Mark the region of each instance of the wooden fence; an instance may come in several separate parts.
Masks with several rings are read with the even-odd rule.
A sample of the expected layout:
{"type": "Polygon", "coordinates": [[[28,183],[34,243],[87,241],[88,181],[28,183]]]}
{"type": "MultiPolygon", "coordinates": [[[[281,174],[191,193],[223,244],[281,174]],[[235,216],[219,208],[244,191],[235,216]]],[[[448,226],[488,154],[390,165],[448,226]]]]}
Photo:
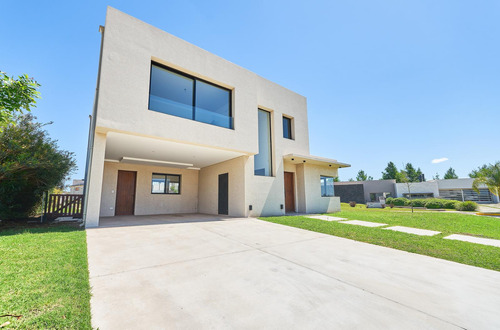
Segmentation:
{"type": "Polygon", "coordinates": [[[50,194],[47,201],[46,206],[45,213],[49,218],[53,219],[59,217],[68,217],[81,218],[83,213],[83,195],[79,194],[50,194]]]}

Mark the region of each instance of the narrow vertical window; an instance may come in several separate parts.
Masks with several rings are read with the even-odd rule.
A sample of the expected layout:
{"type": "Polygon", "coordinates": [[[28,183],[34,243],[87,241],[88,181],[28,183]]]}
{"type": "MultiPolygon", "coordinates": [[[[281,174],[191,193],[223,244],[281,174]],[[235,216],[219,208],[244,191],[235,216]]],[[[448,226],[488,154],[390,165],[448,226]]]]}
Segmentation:
{"type": "Polygon", "coordinates": [[[283,137],[289,139],[293,139],[292,136],[292,119],[287,117],[283,116],[283,137]]]}
{"type": "Polygon", "coordinates": [[[321,186],[321,196],[324,197],[333,197],[334,195],[334,181],[333,177],[320,176],[321,186]]]}
{"type": "Polygon", "coordinates": [[[254,156],[254,174],[262,176],[272,176],[272,165],[271,132],[271,117],[269,112],[259,109],[258,112],[258,135],[259,153],[254,156]]]}

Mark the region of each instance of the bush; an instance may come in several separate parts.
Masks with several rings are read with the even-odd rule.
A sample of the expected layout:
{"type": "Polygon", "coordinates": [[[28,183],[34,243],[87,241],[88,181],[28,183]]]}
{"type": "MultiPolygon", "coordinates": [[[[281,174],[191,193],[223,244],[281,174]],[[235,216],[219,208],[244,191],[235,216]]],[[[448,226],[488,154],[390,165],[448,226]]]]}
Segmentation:
{"type": "Polygon", "coordinates": [[[408,199],[406,198],[400,197],[398,198],[394,198],[390,201],[396,206],[403,206],[407,205],[408,201],[408,199]]]}
{"type": "Polygon", "coordinates": [[[389,197],[387,198],[386,199],[386,204],[392,204],[392,203],[394,199],[393,197],[389,197]]]}
{"type": "Polygon", "coordinates": [[[443,208],[448,209],[455,209],[456,204],[461,202],[454,200],[447,200],[443,201],[443,208]]]}
{"type": "Polygon", "coordinates": [[[476,211],[478,206],[477,203],[470,201],[466,201],[464,202],[457,202],[455,206],[456,210],[463,211],[476,211]]]}
{"type": "Polygon", "coordinates": [[[439,199],[430,199],[425,203],[425,207],[429,209],[439,209],[444,208],[443,204],[443,200],[439,199]]]}
{"type": "Polygon", "coordinates": [[[0,134],[0,219],[5,220],[29,217],[41,202],[43,192],[47,191],[60,184],[75,167],[75,162],[73,153],[67,151],[59,150],[56,141],[50,139],[47,132],[43,128],[44,124],[34,122],[34,117],[29,115],[18,118],[16,123],[8,125],[0,134]]]}
{"type": "Polygon", "coordinates": [[[424,199],[414,199],[409,201],[409,205],[412,205],[412,203],[414,207],[425,207],[426,204],[428,200],[424,199]]]}

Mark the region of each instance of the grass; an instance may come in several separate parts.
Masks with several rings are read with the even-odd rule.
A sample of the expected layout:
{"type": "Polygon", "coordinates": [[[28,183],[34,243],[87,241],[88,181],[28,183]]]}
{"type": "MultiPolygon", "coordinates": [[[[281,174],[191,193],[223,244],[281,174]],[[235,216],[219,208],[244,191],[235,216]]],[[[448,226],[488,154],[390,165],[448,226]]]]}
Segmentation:
{"type": "Polygon", "coordinates": [[[463,234],[489,238],[500,239],[500,219],[495,218],[448,212],[416,211],[413,215],[409,209],[366,209],[363,205],[352,208],[346,204],[342,204],[341,212],[330,215],[354,220],[361,220],[384,223],[392,226],[396,225],[440,231],[442,233],[435,236],[421,236],[387,230],[380,228],[373,228],[344,224],[334,221],[326,221],[299,216],[287,216],[260,218],[267,221],[309,230],[402,250],[494,270],[500,271],[500,248],[466,242],[442,239],[451,234],[463,234]]]}
{"type": "Polygon", "coordinates": [[[53,328],[91,329],[90,312],[90,294],[85,231],[70,227],[56,227],[9,229],[0,231],[0,315],[6,314],[23,315],[19,320],[13,317],[0,317],[0,324],[9,321],[12,328],[43,329],[53,328]]]}

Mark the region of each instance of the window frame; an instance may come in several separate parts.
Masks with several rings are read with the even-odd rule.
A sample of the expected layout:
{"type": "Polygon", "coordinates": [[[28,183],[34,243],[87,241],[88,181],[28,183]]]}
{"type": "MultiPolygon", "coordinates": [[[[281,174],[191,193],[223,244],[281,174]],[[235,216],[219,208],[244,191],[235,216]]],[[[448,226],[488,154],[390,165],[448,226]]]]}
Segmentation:
{"type": "Polygon", "coordinates": [[[189,119],[201,123],[208,125],[213,126],[234,130],[233,103],[233,90],[219,85],[206,80],[186,73],[168,66],[155,61],[151,61],[150,65],[150,69],[148,101],[148,110],[157,112],[169,115],[168,113],[161,112],[150,108],[151,83],[153,66],[157,66],[158,67],[192,80],[193,82],[192,110],[191,118],[187,118],[175,116],[179,118],[189,119]],[[200,81],[215,87],[228,91],[229,95],[229,116],[232,120],[231,121],[231,127],[227,127],[216,125],[211,124],[200,121],[195,120],[196,98],[196,81],[200,81]]]}
{"type": "MultiPolygon", "coordinates": [[[[273,154],[273,136],[272,132],[273,118],[273,112],[269,110],[267,110],[261,107],[257,107],[257,116],[259,112],[260,111],[267,112],[269,120],[268,124],[269,128],[269,158],[270,156],[269,163],[269,175],[264,175],[256,174],[255,171],[255,159],[254,162],[254,176],[265,177],[274,177],[274,173],[273,171],[274,167],[273,160],[274,159],[273,154]]],[[[260,155],[260,151],[259,149],[259,154],[256,155],[260,155]]],[[[256,128],[259,129],[259,127],[256,128]]]]}
{"type": "Polygon", "coordinates": [[[283,130],[283,138],[291,140],[294,140],[293,123],[293,118],[285,115],[282,115],[282,126],[284,126],[285,119],[289,121],[288,129],[289,131],[290,137],[286,137],[285,134],[285,130],[283,130]]]}
{"type": "MultiPolygon", "coordinates": [[[[334,180],[334,177],[332,176],[320,175],[320,191],[321,197],[324,197],[328,198],[335,197],[335,189],[333,188],[333,195],[323,195],[322,190],[321,192],[322,184],[322,179],[325,178],[332,178],[330,179],[334,180]]],[[[334,185],[335,184],[333,184],[332,188],[334,185]]],[[[334,181],[332,181],[333,183],[334,183],[334,181]]],[[[326,179],[325,182],[326,184],[326,179]]],[[[326,192],[326,189],[325,190],[326,192]]]]}
{"type": "Polygon", "coordinates": [[[151,176],[151,194],[156,195],[180,195],[181,193],[181,174],[177,174],[159,173],[153,172],[151,176]],[[153,192],[153,176],[155,175],[164,176],[165,178],[165,183],[164,192],[153,192]],[[178,177],[179,181],[179,188],[177,193],[172,193],[168,192],[167,187],[167,176],[174,176],[178,177]]]}

